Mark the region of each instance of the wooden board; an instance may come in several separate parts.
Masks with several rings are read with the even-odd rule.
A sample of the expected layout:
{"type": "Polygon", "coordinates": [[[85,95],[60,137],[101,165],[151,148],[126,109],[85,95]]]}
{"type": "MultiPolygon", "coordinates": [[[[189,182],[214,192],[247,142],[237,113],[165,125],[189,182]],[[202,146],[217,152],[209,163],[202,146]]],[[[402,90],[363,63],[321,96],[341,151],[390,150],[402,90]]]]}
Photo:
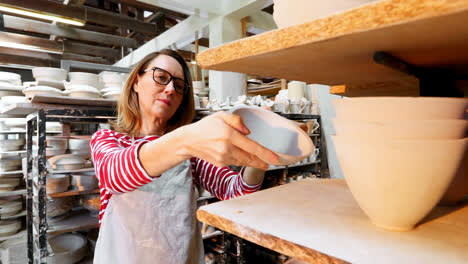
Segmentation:
{"type": "Polygon", "coordinates": [[[347,94],[355,96],[378,95],[402,95],[407,96],[419,94],[418,82],[416,78],[375,63],[372,55],[378,51],[385,51],[400,59],[413,65],[422,67],[451,69],[461,76],[468,73],[468,2],[464,0],[383,0],[348,11],[299,25],[271,31],[209,49],[199,54],[197,60],[202,67],[211,70],[239,72],[255,75],[266,76],[330,85],[346,85],[347,94]]]}
{"type": "Polygon", "coordinates": [[[201,207],[197,212],[198,220],[283,254],[314,263],[341,263],[345,261],[352,263],[393,263],[452,263],[468,263],[468,201],[457,207],[438,207],[414,230],[407,232],[392,232],[374,226],[358,206],[343,180],[308,179],[261,191],[230,200],[215,203],[201,207]]]}
{"type": "Polygon", "coordinates": [[[88,211],[84,210],[73,212],[69,216],[63,220],[53,224],[49,224],[49,228],[47,234],[51,236],[65,233],[91,229],[99,227],[99,221],[97,217],[91,217],[88,211]]]}
{"type": "MultiPolygon", "coordinates": [[[[26,103],[20,103],[12,104],[5,108],[0,114],[8,115],[10,117],[24,117],[30,114],[38,111],[38,109],[66,109],[70,107],[67,105],[55,103],[36,103],[28,102],[26,103]]],[[[90,109],[90,105],[74,105],[72,109],[90,109]]],[[[93,106],[92,109],[99,110],[109,110],[109,106],[93,106]]],[[[58,100],[56,99],[49,99],[52,97],[47,97],[49,98],[45,100],[58,100]]]]}
{"type": "MultiPolygon", "coordinates": [[[[2,192],[0,193],[0,197],[10,196],[19,195],[23,195],[27,193],[27,190],[25,189],[17,189],[17,190],[2,192]]],[[[23,186],[22,188],[24,188],[23,186]]]]}
{"type": "Polygon", "coordinates": [[[32,103],[47,103],[51,104],[74,105],[78,105],[95,106],[112,107],[116,106],[117,102],[116,100],[106,99],[79,98],[77,98],[66,96],[34,96],[31,100],[32,103]]]}
{"type": "MultiPolygon", "coordinates": [[[[64,197],[68,196],[72,196],[88,194],[95,194],[99,193],[99,189],[94,189],[96,190],[72,190],[64,192],[58,193],[48,194],[51,198],[64,197]]],[[[90,177],[92,177],[91,175],[90,177]]]]}

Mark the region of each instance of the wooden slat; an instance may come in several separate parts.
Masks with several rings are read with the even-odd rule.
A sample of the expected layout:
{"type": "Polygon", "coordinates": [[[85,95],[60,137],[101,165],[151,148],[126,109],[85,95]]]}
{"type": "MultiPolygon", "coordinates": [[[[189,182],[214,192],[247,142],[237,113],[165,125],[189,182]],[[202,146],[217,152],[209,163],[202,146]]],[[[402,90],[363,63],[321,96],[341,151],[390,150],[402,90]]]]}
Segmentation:
{"type": "Polygon", "coordinates": [[[60,65],[59,61],[54,61],[35,58],[30,57],[16,56],[10,55],[0,54],[0,64],[9,64],[24,65],[28,66],[45,67],[59,67],[60,65]]]}
{"type": "Polygon", "coordinates": [[[112,107],[117,104],[117,100],[105,99],[101,99],[81,98],[77,98],[65,96],[34,96],[31,100],[32,103],[44,103],[53,104],[72,105],[91,106],[108,107],[112,107]]]}
{"type": "Polygon", "coordinates": [[[64,52],[74,53],[81,54],[98,56],[103,57],[111,58],[115,59],[120,58],[120,50],[104,47],[102,47],[85,44],[69,41],[64,40],[64,52]]]}
{"type": "Polygon", "coordinates": [[[240,72],[256,75],[274,77],[330,85],[346,85],[347,89],[354,90],[356,96],[361,90],[366,95],[371,95],[373,87],[380,87],[380,94],[394,95],[393,90],[396,94],[419,95],[417,78],[375,63],[372,58],[375,52],[384,51],[412,65],[421,67],[451,69],[461,75],[468,73],[468,10],[468,0],[383,0],[341,13],[309,22],[304,24],[267,32],[263,34],[232,42],[202,52],[198,59],[202,67],[212,70],[240,72]]]}
{"type": "Polygon", "coordinates": [[[375,227],[356,203],[344,180],[306,179],[229,200],[202,206],[197,213],[198,220],[275,251],[312,263],[341,263],[345,262],[367,264],[423,263],[430,264],[450,263],[455,264],[465,264],[468,257],[468,243],[466,238],[468,234],[468,200],[458,206],[446,207],[437,207],[413,230],[406,232],[394,232],[375,227]]]}
{"type": "Polygon", "coordinates": [[[55,25],[43,22],[7,15],[3,15],[5,28],[9,28],[26,31],[59,36],[84,41],[88,41],[103,44],[119,46],[123,46],[131,48],[136,48],[137,44],[134,39],[113,35],[96,32],[70,27],[63,25],[55,25]]]}
{"type": "Polygon", "coordinates": [[[53,41],[46,39],[28,36],[20,34],[11,33],[5,32],[0,32],[0,41],[5,42],[16,44],[31,45],[29,46],[39,47],[44,50],[48,50],[54,52],[61,52],[63,49],[62,44],[55,41],[53,41]]]}
{"type": "Polygon", "coordinates": [[[46,0],[24,0],[20,1],[14,0],[1,0],[0,3],[15,7],[21,7],[27,9],[34,10],[50,14],[53,14],[77,19],[98,24],[111,26],[120,25],[130,28],[136,31],[148,33],[153,33],[155,30],[155,24],[148,23],[121,16],[117,14],[89,7],[82,7],[66,5],[46,0]]]}
{"type": "MultiPolygon", "coordinates": [[[[50,54],[48,53],[31,51],[18,49],[0,47],[0,54],[6,55],[13,56],[12,58],[16,58],[15,60],[26,62],[30,59],[36,59],[47,65],[49,60],[51,64],[57,65],[60,63],[60,59],[74,60],[88,62],[105,64],[109,64],[109,61],[105,59],[93,56],[89,56],[76,54],[71,54],[67,53],[62,55],[56,54],[50,54]]],[[[31,64],[31,65],[39,66],[35,64],[31,64]]]]}

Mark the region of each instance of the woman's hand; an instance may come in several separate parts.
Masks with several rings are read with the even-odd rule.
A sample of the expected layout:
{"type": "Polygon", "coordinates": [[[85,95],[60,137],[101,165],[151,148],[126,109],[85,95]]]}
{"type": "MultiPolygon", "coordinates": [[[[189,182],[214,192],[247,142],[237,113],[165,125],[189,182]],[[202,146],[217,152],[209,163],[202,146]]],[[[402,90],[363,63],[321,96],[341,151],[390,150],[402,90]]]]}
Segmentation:
{"type": "Polygon", "coordinates": [[[244,124],[239,116],[223,112],[218,113],[208,116],[197,122],[183,127],[183,132],[184,138],[186,138],[183,151],[188,155],[197,157],[209,162],[219,167],[231,165],[242,166],[248,166],[266,170],[269,167],[267,163],[274,163],[278,161],[278,156],[270,150],[265,148],[256,142],[246,137],[250,132],[244,124]]]}

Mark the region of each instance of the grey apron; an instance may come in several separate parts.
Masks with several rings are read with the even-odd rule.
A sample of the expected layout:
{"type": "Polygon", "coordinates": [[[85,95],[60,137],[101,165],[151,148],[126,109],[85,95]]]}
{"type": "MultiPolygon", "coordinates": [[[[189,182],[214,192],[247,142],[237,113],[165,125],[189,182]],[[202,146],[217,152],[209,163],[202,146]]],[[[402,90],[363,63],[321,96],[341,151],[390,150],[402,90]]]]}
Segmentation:
{"type": "Polygon", "coordinates": [[[94,264],[130,264],[134,263],[143,264],[148,263],[181,264],[186,263],[200,264],[204,263],[203,243],[201,238],[200,227],[196,219],[198,193],[192,182],[192,177],[190,160],[186,160],[163,174],[152,182],[132,192],[112,196],[104,214],[96,246],[94,264]]]}

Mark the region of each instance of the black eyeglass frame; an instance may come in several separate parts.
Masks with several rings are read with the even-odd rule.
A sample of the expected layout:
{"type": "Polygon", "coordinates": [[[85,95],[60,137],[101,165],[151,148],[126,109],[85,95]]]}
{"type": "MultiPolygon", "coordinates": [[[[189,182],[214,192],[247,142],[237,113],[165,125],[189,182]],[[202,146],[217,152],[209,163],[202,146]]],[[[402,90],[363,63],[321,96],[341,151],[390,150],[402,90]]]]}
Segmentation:
{"type": "Polygon", "coordinates": [[[153,76],[153,81],[161,85],[168,85],[171,81],[175,80],[174,79],[183,81],[184,83],[184,87],[182,92],[178,91],[175,84],[174,87],[175,91],[180,94],[185,95],[185,94],[188,89],[188,87],[187,82],[183,79],[176,77],[175,78],[172,74],[165,70],[161,68],[155,67],[151,67],[153,68],[149,68],[141,72],[145,73],[150,70],[154,71],[153,72],[152,78],[153,76]],[[170,76],[169,80],[165,83],[158,82],[155,78],[155,71],[158,70],[159,70],[166,73],[170,76]]]}

